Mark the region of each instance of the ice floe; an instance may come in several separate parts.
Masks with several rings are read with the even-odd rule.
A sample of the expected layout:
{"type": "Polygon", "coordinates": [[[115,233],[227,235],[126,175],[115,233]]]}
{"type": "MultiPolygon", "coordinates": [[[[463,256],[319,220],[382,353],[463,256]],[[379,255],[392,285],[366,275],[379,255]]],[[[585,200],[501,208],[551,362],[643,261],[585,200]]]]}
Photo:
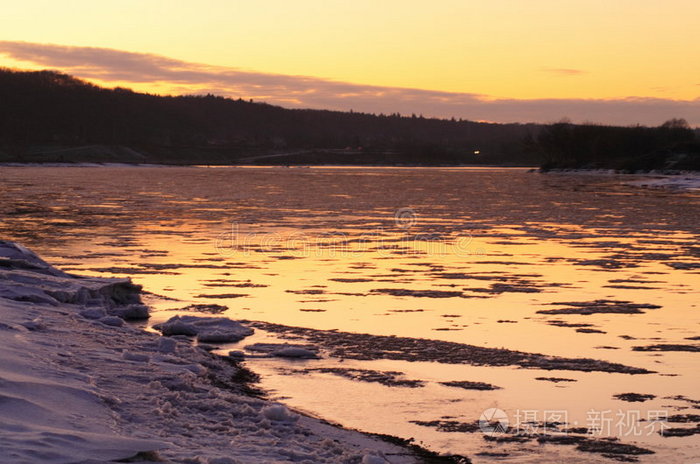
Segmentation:
{"type": "Polygon", "coordinates": [[[253,334],[253,329],[242,325],[238,322],[222,317],[207,317],[184,315],[179,315],[171,318],[165,322],[154,325],[154,328],[166,336],[178,335],[195,336],[199,342],[208,343],[230,343],[239,341],[248,336],[253,334]]]}

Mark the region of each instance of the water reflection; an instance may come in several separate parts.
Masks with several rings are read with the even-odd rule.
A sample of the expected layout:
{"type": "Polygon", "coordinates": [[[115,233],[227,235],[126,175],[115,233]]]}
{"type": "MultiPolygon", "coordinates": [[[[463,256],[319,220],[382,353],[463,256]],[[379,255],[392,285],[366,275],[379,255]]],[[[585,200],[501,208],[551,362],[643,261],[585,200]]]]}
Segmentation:
{"type": "MultiPolygon", "coordinates": [[[[315,168],[311,169],[243,168],[4,168],[0,173],[1,234],[30,246],[57,265],[85,275],[130,275],[151,293],[147,300],[156,310],[152,323],[164,320],[186,305],[212,303],[228,306],[227,317],[326,330],[431,339],[567,357],[587,357],[656,371],[645,376],[383,360],[366,361],[329,359],[291,363],[277,359],[253,359],[249,364],[263,375],[263,385],[297,407],[356,428],[417,438],[436,449],[474,455],[494,448],[477,433],[446,433],[410,422],[448,417],[467,422],[476,420],[484,409],[495,406],[514,415],[515,411],[567,410],[571,426],[586,424],[590,410],[691,411],[698,406],[677,397],[696,399],[700,377],[696,352],[634,350],[652,344],[695,345],[699,325],[698,300],[700,249],[697,245],[699,194],[638,190],[613,177],[544,176],[515,169],[435,169],[315,168]],[[335,374],[339,368],[403,373],[403,378],[422,380],[422,387],[407,388],[353,380],[335,374]],[[635,312],[551,313],[547,310],[598,301],[651,305],[635,312]],[[489,391],[459,389],[442,384],[455,381],[485,382],[502,388],[489,391]],[[629,404],[612,396],[626,391],[655,395],[653,400],[629,404]]],[[[669,462],[700,454],[698,435],[673,440],[654,434],[631,439],[648,445],[669,462]]],[[[531,459],[511,445],[502,459],[558,462],[576,451],[547,444],[531,459]]],[[[251,339],[223,350],[240,349],[253,342],[279,342],[279,335],[260,331],[251,339]]],[[[576,453],[577,462],[599,458],[576,453]]]]}

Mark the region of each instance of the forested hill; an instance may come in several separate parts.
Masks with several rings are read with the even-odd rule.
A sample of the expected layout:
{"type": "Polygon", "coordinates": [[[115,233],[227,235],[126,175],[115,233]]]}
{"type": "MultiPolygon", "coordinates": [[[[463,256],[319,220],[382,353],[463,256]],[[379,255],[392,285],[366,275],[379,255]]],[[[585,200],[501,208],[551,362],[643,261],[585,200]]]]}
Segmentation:
{"type": "Polygon", "coordinates": [[[349,112],[286,109],[266,104],[212,96],[154,96],[120,88],[112,89],[101,88],[67,75],[50,71],[30,72],[0,70],[0,149],[6,159],[61,161],[135,161],[175,163],[211,163],[222,164],[244,162],[253,157],[293,153],[287,156],[257,158],[259,162],[279,163],[294,162],[367,163],[371,164],[394,163],[421,164],[513,163],[528,164],[537,163],[533,156],[525,156],[520,145],[535,126],[512,124],[505,125],[423,118],[419,116],[377,115],[349,112]]]}
{"type": "Polygon", "coordinates": [[[657,156],[660,151],[673,151],[679,142],[693,143],[694,133],[677,122],[670,128],[613,128],[602,126],[499,124],[424,118],[420,116],[384,115],[316,110],[287,109],[262,103],[212,96],[158,96],[134,92],[124,88],[106,89],[55,71],[17,71],[0,68],[0,162],[125,162],[185,164],[383,164],[432,165],[480,164],[538,165],[545,161],[549,167],[604,166],[616,157],[616,149],[624,157],[642,155],[657,156]],[[645,136],[642,143],[630,143],[643,131],[645,136]],[[593,136],[594,146],[586,141],[593,136]]]}

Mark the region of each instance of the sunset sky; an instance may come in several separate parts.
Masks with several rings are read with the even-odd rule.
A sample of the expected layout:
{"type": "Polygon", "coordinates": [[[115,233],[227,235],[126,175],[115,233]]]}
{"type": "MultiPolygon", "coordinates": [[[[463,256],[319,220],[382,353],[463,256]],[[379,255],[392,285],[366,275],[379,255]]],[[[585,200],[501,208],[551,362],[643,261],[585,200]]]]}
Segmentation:
{"type": "Polygon", "coordinates": [[[424,115],[498,121],[552,121],[567,117],[575,121],[658,124],[672,117],[683,117],[700,126],[700,0],[421,0],[179,1],[45,1],[4,2],[0,22],[0,66],[29,69],[58,69],[97,83],[159,93],[213,93],[289,106],[377,112],[420,113],[424,115]]]}

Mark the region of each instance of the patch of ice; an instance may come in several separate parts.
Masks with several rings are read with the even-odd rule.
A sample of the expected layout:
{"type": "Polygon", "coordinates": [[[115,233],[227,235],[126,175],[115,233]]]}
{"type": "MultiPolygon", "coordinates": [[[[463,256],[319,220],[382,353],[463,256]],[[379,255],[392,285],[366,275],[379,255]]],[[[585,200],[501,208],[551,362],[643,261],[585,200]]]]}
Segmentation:
{"type": "Polygon", "coordinates": [[[248,336],[253,334],[253,329],[247,327],[238,322],[222,317],[205,317],[185,315],[181,316],[177,315],[163,323],[152,326],[164,335],[168,336],[175,335],[181,335],[196,336],[198,342],[207,343],[227,343],[236,342],[248,336]]]}
{"type": "Polygon", "coordinates": [[[215,457],[217,458],[212,458],[208,459],[207,464],[239,464],[239,461],[226,457],[215,457]]]}
{"type": "Polygon", "coordinates": [[[700,191],[700,174],[688,174],[686,175],[664,175],[652,176],[639,180],[628,182],[629,185],[646,188],[655,189],[675,190],[700,191]]]}
{"type": "Polygon", "coordinates": [[[295,358],[314,359],[319,357],[315,352],[303,348],[293,347],[286,347],[273,352],[273,356],[282,357],[295,358]]]}
{"type": "Polygon", "coordinates": [[[57,300],[40,289],[29,286],[18,284],[10,286],[4,286],[0,287],[0,298],[18,301],[45,304],[56,306],[60,303],[57,300]]]}
{"type": "Polygon", "coordinates": [[[148,355],[141,353],[136,353],[128,351],[124,351],[122,354],[122,358],[125,360],[129,361],[142,362],[147,362],[151,359],[148,355]]]}
{"type": "Polygon", "coordinates": [[[183,321],[180,316],[176,316],[163,323],[154,325],[154,328],[162,333],[162,335],[167,336],[180,335],[193,336],[197,335],[197,329],[193,324],[183,321]]]}
{"type": "Polygon", "coordinates": [[[207,372],[207,369],[203,366],[199,364],[192,364],[184,366],[184,368],[198,376],[203,375],[207,372]]]}
{"type": "Polygon", "coordinates": [[[80,311],[80,315],[85,318],[93,320],[102,318],[107,315],[106,311],[103,308],[98,307],[94,308],[91,308],[80,311]]]}
{"type": "Polygon", "coordinates": [[[149,318],[149,311],[148,307],[142,304],[131,304],[119,307],[111,309],[111,313],[125,320],[143,320],[149,318]]]}
{"type": "Polygon", "coordinates": [[[299,420],[299,415],[290,412],[288,408],[281,404],[274,404],[266,407],[262,409],[262,415],[266,418],[272,421],[283,422],[295,422],[299,420]]]}
{"type": "Polygon", "coordinates": [[[252,333],[244,332],[237,330],[222,329],[222,330],[213,329],[200,332],[198,332],[197,337],[198,342],[211,343],[229,343],[236,342],[249,335],[252,333]]]}
{"type": "MultiPolygon", "coordinates": [[[[12,242],[0,240],[0,298],[17,301],[56,306],[63,304],[90,306],[102,309],[106,314],[128,320],[148,318],[148,308],[141,304],[140,293],[141,287],[132,283],[130,279],[79,277],[68,274],[53,267],[25,248],[12,242]]],[[[86,318],[99,319],[96,312],[88,312],[86,318]]]]}
{"type": "Polygon", "coordinates": [[[162,353],[172,353],[176,352],[177,348],[177,342],[175,339],[165,338],[161,338],[158,342],[158,350],[162,353]]]}
{"type": "Polygon", "coordinates": [[[106,325],[114,327],[120,327],[124,325],[124,321],[123,319],[116,316],[106,316],[99,319],[98,318],[98,322],[99,322],[106,325]]]}
{"type": "Polygon", "coordinates": [[[22,326],[31,331],[38,331],[44,330],[48,329],[44,321],[40,318],[36,318],[32,320],[24,322],[21,323],[22,326]]]}
{"type": "Polygon", "coordinates": [[[379,455],[373,454],[367,454],[363,456],[361,463],[364,464],[387,464],[390,462],[384,457],[379,455]]]}
{"type": "Polygon", "coordinates": [[[10,241],[0,240],[0,267],[7,268],[29,270],[33,272],[61,277],[70,277],[70,275],[51,266],[27,248],[19,244],[10,241]]]}
{"type": "Polygon", "coordinates": [[[248,345],[244,348],[250,351],[266,353],[270,356],[303,359],[318,359],[319,357],[317,348],[310,345],[299,345],[280,343],[256,343],[254,344],[248,345]]]}

